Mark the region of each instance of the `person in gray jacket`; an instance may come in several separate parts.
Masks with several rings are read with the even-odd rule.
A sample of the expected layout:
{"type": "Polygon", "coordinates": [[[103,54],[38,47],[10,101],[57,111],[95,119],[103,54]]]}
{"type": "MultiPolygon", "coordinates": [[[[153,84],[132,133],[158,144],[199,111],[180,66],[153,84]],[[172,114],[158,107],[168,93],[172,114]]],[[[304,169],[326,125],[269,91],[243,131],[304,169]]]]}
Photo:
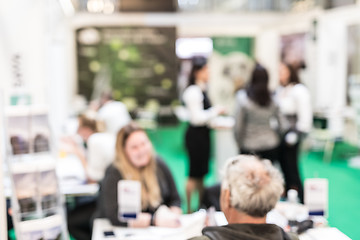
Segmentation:
{"type": "Polygon", "coordinates": [[[239,150],[243,154],[253,154],[274,161],[278,159],[278,148],[280,141],[280,129],[283,122],[278,107],[274,102],[268,87],[268,74],[265,68],[258,64],[254,68],[248,87],[247,88],[239,91],[236,96],[236,108],[234,132],[235,137],[239,150]]]}
{"type": "Polygon", "coordinates": [[[222,182],[220,201],[221,208],[228,222],[228,225],[204,228],[201,236],[190,239],[193,240],[224,240],[228,239],[249,240],[294,240],[299,238],[295,235],[290,235],[284,232],[283,229],[273,224],[266,224],[266,216],[268,212],[274,208],[279,199],[283,191],[283,178],[279,171],[273,166],[269,160],[262,160],[255,156],[247,155],[239,155],[228,160],[224,169],[224,178],[222,182]]]}

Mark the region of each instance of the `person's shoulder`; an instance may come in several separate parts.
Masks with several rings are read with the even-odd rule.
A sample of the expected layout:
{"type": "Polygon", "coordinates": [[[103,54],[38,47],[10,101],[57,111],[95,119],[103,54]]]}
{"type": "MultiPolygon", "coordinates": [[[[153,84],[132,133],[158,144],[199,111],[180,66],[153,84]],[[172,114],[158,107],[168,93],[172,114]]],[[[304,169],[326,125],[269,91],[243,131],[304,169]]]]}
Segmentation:
{"type": "MultiPolygon", "coordinates": [[[[88,144],[91,145],[98,145],[102,146],[104,145],[108,145],[115,142],[116,138],[117,137],[113,134],[102,132],[98,133],[95,133],[90,136],[88,140],[88,144]]],[[[99,146],[98,148],[100,148],[99,146]]]]}
{"type": "Polygon", "coordinates": [[[249,99],[247,93],[245,89],[240,89],[242,90],[237,91],[236,96],[237,103],[241,105],[247,105],[249,103],[249,99]]]}
{"type": "Polygon", "coordinates": [[[307,87],[303,84],[301,83],[299,83],[293,86],[293,91],[295,95],[300,96],[309,95],[309,91],[307,87]]]}
{"type": "Polygon", "coordinates": [[[164,160],[159,156],[157,155],[156,154],[155,159],[157,167],[161,168],[162,169],[168,169],[168,167],[164,160]]]}
{"type": "Polygon", "coordinates": [[[124,103],[120,101],[113,101],[107,104],[110,104],[110,106],[119,107],[126,107],[124,103]]]}
{"type": "Polygon", "coordinates": [[[241,89],[236,92],[236,97],[238,100],[247,99],[247,93],[245,89],[241,89]]]}
{"type": "Polygon", "coordinates": [[[202,235],[203,236],[199,236],[188,239],[190,240],[210,240],[210,238],[206,236],[202,235]]]}
{"type": "Polygon", "coordinates": [[[294,90],[301,91],[307,91],[308,90],[306,86],[302,83],[297,83],[299,84],[295,84],[293,87],[294,90]]]}
{"type": "Polygon", "coordinates": [[[122,175],[120,171],[113,165],[115,164],[111,164],[106,168],[105,172],[104,179],[108,178],[108,181],[113,181],[110,179],[122,179],[122,175]]]}
{"type": "Polygon", "coordinates": [[[110,164],[106,169],[106,174],[111,174],[119,172],[117,168],[112,164],[110,164]]]}
{"type": "Polygon", "coordinates": [[[196,85],[192,85],[188,87],[184,90],[183,97],[184,101],[188,100],[190,98],[195,98],[202,97],[202,91],[200,87],[196,85]]]}

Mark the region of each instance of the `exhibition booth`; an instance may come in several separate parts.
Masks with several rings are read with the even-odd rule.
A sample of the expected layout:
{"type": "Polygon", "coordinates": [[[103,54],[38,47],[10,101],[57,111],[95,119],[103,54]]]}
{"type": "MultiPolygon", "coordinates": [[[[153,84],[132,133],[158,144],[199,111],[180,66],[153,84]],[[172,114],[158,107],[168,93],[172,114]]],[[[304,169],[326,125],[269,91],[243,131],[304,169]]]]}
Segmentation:
{"type": "MultiPolygon", "coordinates": [[[[183,143],[183,137],[188,117],[183,107],[181,96],[187,84],[192,56],[205,56],[208,60],[210,72],[209,95],[214,105],[220,105],[226,107],[226,115],[217,119],[212,127],[213,146],[211,175],[205,180],[208,186],[221,180],[220,171],[226,159],[239,153],[233,134],[235,98],[235,92],[247,85],[254,63],[258,62],[268,69],[271,90],[275,90],[279,83],[278,65],[282,59],[302,66],[299,77],[310,91],[314,117],[322,126],[315,125],[303,147],[304,152],[313,150],[319,146],[324,153],[324,161],[314,164],[314,168],[328,167],[335,158],[336,143],[340,140],[358,148],[360,141],[360,64],[360,32],[359,3],[332,9],[324,9],[320,7],[296,8],[292,11],[237,12],[191,11],[138,12],[126,11],[113,12],[106,8],[100,13],[80,12],[81,4],[75,8],[70,1],[14,1],[0,2],[0,66],[1,77],[0,88],[0,239],[6,239],[6,199],[11,199],[12,213],[17,239],[69,239],[66,224],[65,203],[75,196],[94,196],[98,191],[98,184],[85,184],[86,178],[80,162],[67,152],[66,145],[60,139],[76,134],[76,117],[109,90],[113,91],[114,99],[124,103],[132,118],[145,128],[157,152],[166,155],[170,149],[178,153],[169,157],[175,164],[170,167],[175,177],[178,188],[185,186],[184,181],[186,156],[183,143]]],[[[342,226],[331,211],[332,197],[337,194],[331,192],[333,182],[325,181],[314,185],[325,191],[319,195],[316,191],[310,202],[317,196],[324,208],[323,224],[330,215],[328,232],[312,232],[300,239],[346,239],[360,237],[360,232],[342,226]]],[[[202,211],[183,216],[184,227],[174,232],[164,229],[152,230],[155,239],[164,239],[171,235],[175,239],[183,239],[199,234],[206,214],[202,211]]],[[[147,239],[141,231],[122,232],[109,224],[106,219],[98,219],[93,232],[93,239],[104,239],[103,232],[110,231],[130,239],[147,239]]],[[[311,173],[304,174],[304,179],[328,179],[321,171],[312,169],[311,173]]],[[[352,162],[354,175],[359,173],[359,162],[355,157],[352,162]]],[[[217,222],[225,219],[217,212],[217,222]]],[[[274,213],[273,218],[277,221],[281,218],[274,213]]]]}

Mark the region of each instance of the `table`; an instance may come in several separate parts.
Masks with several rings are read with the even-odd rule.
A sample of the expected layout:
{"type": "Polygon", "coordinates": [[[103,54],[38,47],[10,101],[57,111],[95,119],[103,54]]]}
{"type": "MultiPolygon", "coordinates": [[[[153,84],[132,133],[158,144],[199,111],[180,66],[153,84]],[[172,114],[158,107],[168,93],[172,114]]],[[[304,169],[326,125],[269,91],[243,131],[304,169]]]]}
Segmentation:
{"type": "MultiPolygon", "coordinates": [[[[204,210],[203,212],[199,212],[182,216],[181,222],[185,224],[183,227],[176,229],[169,228],[151,227],[144,229],[140,229],[117,227],[112,226],[109,220],[105,219],[95,219],[93,231],[92,240],[124,239],[125,240],[160,240],[165,239],[184,240],[196,236],[200,236],[204,224],[206,213],[204,210]],[[112,232],[116,235],[112,237],[105,237],[104,232],[112,232]]],[[[310,229],[299,236],[299,240],[352,240],[336,228],[332,227],[320,227],[318,228],[310,229]]],[[[227,222],[222,212],[215,212],[215,220],[218,225],[225,225],[227,222]]],[[[271,221],[277,218],[277,212],[272,211],[268,217],[269,221],[271,221]]]]}
{"type": "Polygon", "coordinates": [[[112,239],[137,240],[161,240],[163,239],[182,240],[201,235],[201,231],[205,223],[206,211],[200,211],[195,213],[182,215],[180,220],[182,226],[179,228],[174,228],[152,227],[140,229],[136,228],[116,227],[111,225],[110,221],[107,219],[95,219],[93,229],[92,240],[108,240],[110,237],[105,237],[104,232],[113,232],[115,236],[112,237],[112,239]]]}
{"type": "Polygon", "coordinates": [[[299,239],[302,240],[352,240],[336,228],[330,227],[325,227],[323,228],[318,228],[310,229],[304,233],[299,236],[299,239]]]}

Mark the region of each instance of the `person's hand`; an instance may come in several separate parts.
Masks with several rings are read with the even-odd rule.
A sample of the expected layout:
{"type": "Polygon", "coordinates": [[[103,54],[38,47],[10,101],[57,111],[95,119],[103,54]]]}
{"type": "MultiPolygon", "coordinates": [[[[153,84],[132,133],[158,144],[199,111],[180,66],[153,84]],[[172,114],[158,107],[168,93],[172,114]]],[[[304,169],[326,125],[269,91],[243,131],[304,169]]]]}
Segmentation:
{"type": "Polygon", "coordinates": [[[151,220],[151,214],[147,213],[139,213],[136,218],[128,221],[128,225],[129,227],[138,228],[145,228],[150,226],[151,220]]]}
{"type": "Polygon", "coordinates": [[[221,115],[226,113],[226,108],[222,106],[216,106],[216,108],[218,115],[221,115]]]}
{"type": "Polygon", "coordinates": [[[175,206],[171,206],[170,208],[171,212],[176,213],[174,214],[181,215],[182,213],[182,209],[179,207],[175,206]]]}
{"type": "Polygon", "coordinates": [[[63,151],[67,152],[65,153],[76,154],[81,151],[78,144],[74,138],[73,136],[65,136],[60,139],[60,144],[62,145],[63,151]]]}
{"type": "Polygon", "coordinates": [[[298,143],[299,139],[299,134],[295,131],[289,131],[285,136],[285,142],[290,146],[292,146],[298,143]]]}
{"type": "Polygon", "coordinates": [[[173,209],[170,209],[164,205],[161,205],[155,213],[154,220],[155,226],[163,227],[167,227],[172,228],[180,227],[181,223],[180,222],[180,213],[173,209]]]}

